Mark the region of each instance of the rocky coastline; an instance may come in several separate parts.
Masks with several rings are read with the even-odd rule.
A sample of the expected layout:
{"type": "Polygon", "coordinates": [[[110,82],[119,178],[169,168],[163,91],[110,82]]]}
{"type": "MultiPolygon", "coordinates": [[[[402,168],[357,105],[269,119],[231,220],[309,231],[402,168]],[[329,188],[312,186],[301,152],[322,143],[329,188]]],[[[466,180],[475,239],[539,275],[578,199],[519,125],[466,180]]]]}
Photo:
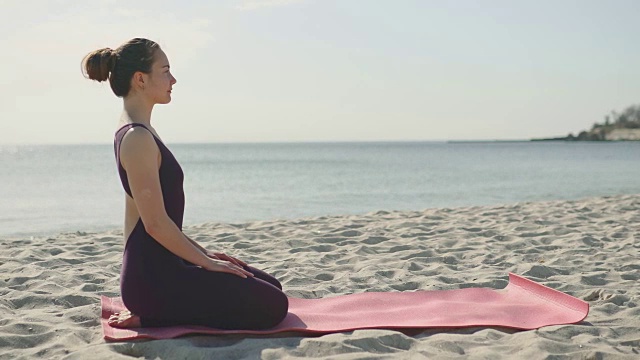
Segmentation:
{"type": "Polygon", "coordinates": [[[605,121],[602,123],[595,123],[590,130],[581,131],[577,136],[570,134],[564,137],[531,139],[531,141],[640,141],[640,104],[626,108],[622,113],[617,113],[613,110],[609,115],[605,116],[605,121]]]}

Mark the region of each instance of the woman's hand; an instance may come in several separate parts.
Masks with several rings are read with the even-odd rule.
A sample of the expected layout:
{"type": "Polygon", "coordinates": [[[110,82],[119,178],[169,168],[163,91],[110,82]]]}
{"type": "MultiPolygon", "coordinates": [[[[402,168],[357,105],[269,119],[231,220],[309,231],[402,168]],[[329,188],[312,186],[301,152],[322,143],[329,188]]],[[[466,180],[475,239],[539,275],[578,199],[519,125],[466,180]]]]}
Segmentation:
{"type": "Polygon", "coordinates": [[[208,251],[206,251],[206,255],[211,258],[229,262],[241,268],[247,266],[247,264],[246,263],[242,261],[227,255],[223,253],[219,253],[208,251]]]}
{"type": "Polygon", "coordinates": [[[236,265],[229,261],[222,260],[210,258],[208,263],[202,267],[208,271],[223,272],[235,275],[245,278],[255,276],[250,272],[245,270],[240,266],[236,265]]]}

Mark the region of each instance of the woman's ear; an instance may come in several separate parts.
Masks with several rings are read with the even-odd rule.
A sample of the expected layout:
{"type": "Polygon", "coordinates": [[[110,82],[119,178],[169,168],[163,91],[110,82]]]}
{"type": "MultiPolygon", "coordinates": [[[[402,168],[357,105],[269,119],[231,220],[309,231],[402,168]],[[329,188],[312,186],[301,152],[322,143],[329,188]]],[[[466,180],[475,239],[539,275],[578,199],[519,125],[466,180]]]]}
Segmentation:
{"type": "Polygon", "coordinates": [[[137,90],[144,90],[145,86],[145,74],[142,72],[135,72],[132,78],[133,84],[137,90]]]}

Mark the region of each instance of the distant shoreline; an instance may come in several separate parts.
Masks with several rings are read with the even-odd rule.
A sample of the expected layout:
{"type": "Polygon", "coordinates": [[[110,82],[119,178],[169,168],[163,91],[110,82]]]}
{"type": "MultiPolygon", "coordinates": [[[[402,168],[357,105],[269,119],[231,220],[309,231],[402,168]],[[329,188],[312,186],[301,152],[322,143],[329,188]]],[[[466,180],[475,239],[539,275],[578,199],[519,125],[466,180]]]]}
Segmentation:
{"type": "Polygon", "coordinates": [[[564,137],[533,139],[530,141],[584,141],[599,142],[622,141],[640,141],[640,129],[632,128],[619,128],[607,131],[597,130],[586,132],[582,132],[577,136],[569,135],[564,137]]]}

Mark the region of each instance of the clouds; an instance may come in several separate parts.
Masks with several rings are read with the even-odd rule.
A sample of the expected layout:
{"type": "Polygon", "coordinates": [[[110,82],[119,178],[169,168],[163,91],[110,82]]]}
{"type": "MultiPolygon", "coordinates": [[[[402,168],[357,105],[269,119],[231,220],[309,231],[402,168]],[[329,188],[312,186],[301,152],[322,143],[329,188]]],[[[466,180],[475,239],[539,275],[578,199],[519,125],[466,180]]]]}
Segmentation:
{"type": "Polygon", "coordinates": [[[333,0],[230,0],[174,2],[162,0],[98,0],[86,3],[68,0],[32,1],[4,0],[0,20],[3,77],[0,89],[0,119],[11,119],[8,131],[0,131],[0,143],[108,142],[122,107],[121,100],[112,95],[108,84],[86,81],[80,73],[80,61],[86,53],[102,47],[116,47],[135,36],[156,40],[167,53],[178,82],[172,104],[154,111],[154,122],[159,125],[169,141],[268,141],[502,138],[560,135],[588,127],[611,109],[619,109],[636,102],[640,87],[640,74],[636,69],[640,53],[633,37],[640,29],[637,21],[629,21],[637,5],[592,2],[578,10],[552,1],[536,6],[505,1],[478,9],[470,4],[415,1],[391,2],[364,2],[333,0]]]}
{"type": "Polygon", "coordinates": [[[120,1],[106,0],[91,5],[83,4],[69,4],[65,2],[58,2],[58,7],[44,7],[34,6],[32,10],[27,12],[23,11],[27,6],[15,9],[14,18],[5,20],[5,27],[13,27],[35,18],[34,23],[17,31],[6,32],[2,42],[3,48],[20,50],[22,59],[32,57],[53,59],[58,55],[76,53],[76,58],[81,53],[108,46],[114,48],[133,37],[146,37],[171,47],[185,59],[192,59],[199,50],[210,45],[215,40],[215,34],[210,30],[211,18],[200,17],[197,11],[186,14],[161,6],[142,3],[137,3],[139,7],[133,7],[120,1]]]}
{"type": "Polygon", "coordinates": [[[98,119],[100,126],[90,127],[87,132],[74,135],[62,134],[66,141],[80,142],[87,134],[94,143],[97,138],[107,137],[118,114],[119,101],[110,93],[108,84],[93,84],[82,77],[80,64],[83,57],[91,51],[105,47],[115,48],[132,37],[144,37],[157,41],[170,56],[172,66],[183,69],[196,68],[203,51],[215,41],[215,33],[211,30],[212,17],[202,17],[198,11],[180,12],[150,4],[138,3],[138,8],[127,5],[120,1],[109,1],[72,4],[66,1],[59,1],[54,4],[45,1],[42,7],[15,3],[10,8],[11,14],[4,13],[3,27],[17,29],[19,31],[5,31],[0,43],[3,50],[2,67],[7,71],[0,89],[0,119],[12,119],[9,131],[0,132],[0,143],[25,142],[47,142],[55,139],[52,135],[56,127],[71,129],[86,126],[88,113],[105,119],[98,119]],[[102,87],[104,91],[92,91],[92,87],[102,87]]]}
{"type": "Polygon", "coordinates": [[[252,0],[248,1],[244,0],[246,1],[241,1],[240,0],[241,4],[234,6],[234,9],[242,11],[250,11],[257,10],[262,8],[277,7],[289,6],[289,5],[301,3],[305,2],[305,0],[252,0]]]}

